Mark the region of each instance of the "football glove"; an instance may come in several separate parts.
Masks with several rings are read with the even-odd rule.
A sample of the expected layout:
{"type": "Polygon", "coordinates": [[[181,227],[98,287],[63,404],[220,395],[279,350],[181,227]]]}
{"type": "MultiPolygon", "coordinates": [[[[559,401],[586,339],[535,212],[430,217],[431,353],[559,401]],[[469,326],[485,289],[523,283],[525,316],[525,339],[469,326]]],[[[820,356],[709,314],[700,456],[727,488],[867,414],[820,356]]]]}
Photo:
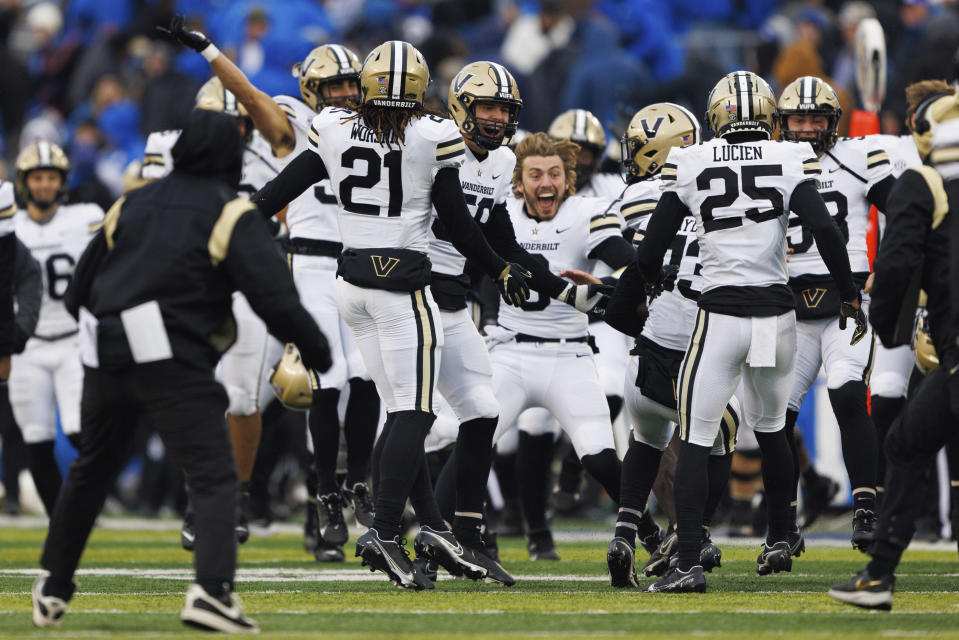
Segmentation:
{"type": "Polygon", "coordinates": [[[647,282],[645,286],[647,295],[650,302],[660,295],[665,290],[672,290],[678,275],[678,266],[674,265],[664,265],[661,269],[658,280],[654,282],[647,282]]]}
{"type": "Polygon", "coordinates": [[[861,305],[861,297],[860,300],[860,305],[857,309],[851,303],[844,301],[841,302],[839,318],[839,326],[840,330],[846,330],[847,319],[853,320],[856,324],[850,344],[855,345],[864,338],[867,332],[867,323],[865,315],[861,305]]]}
{"type": "Polygon", "coordinates": [[[508,263],[496,279],[496,283],[499,290],[500,294],[504,301],[513,306],[519,306],[529,298],[530,292],[528,285],[526,281],[532,274],[516,263],[508,263]]]}
{"type": "Polygon", "coordinates": [[[569,304],[581,312],[591,314],[598,306],[605,310],[605,303],[614,290],[613,286],[602,284],[590,284],[576,285],[571,283],[556,297],[560,301],[569,304]]]}
{"type": "Polygon", "coordinates": [[[184,46],[188,47],[199,53],[212,44],[209,38],[201,32],[187,29],[185,25],[185,19],[183,15],[176,15],[171,21],[169,29],[157,26],[157,30],[162,33],[174,39],[184,46]]]}

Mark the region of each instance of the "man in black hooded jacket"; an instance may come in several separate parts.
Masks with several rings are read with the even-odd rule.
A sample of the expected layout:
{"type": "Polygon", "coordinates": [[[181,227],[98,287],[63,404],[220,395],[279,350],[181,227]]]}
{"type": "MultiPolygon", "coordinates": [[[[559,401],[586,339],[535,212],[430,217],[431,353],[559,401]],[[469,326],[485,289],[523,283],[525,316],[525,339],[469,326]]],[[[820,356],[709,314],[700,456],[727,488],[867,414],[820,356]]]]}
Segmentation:
{"type": "Polygon", "coordinates": [[[195,583],[190,586],[181,618],[186,624],[227,632],[256,632],[256,624],[244,617],[232,593],[237,546],[233,535],[236,475],[225,417],[228,396],[212,374],[217,361],[237,337],[231,311],[232,291],[239,289],[276,338],[298,345],[305,366],[323,372],[332,365],[327,341],[299,301],[290,274],[254,204],[235,197],[240,176],[243,145],[233,118],[213,112],[195,109],[173,150],[174,170],[168,177],[126,195],[110,208],[103,225],[79,261],[65,301],[69,310],[78,316],[85,376],[81,410],[81,444],[52,517],[40,564],[50,574],[39,577],[33,588],[33,621],[38,626],[58,625],[75,588],[72,577],[109,487],[126,458],[136,422],[142,417],[155,424],[168,450],[189,477],[196,511],[195,583]]]}

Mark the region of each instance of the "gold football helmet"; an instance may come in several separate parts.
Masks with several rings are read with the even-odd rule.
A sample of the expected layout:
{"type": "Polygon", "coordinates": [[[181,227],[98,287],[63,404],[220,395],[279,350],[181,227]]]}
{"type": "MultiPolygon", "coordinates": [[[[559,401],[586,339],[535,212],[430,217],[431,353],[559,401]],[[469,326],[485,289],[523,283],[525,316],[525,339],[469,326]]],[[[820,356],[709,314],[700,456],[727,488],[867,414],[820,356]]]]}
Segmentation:
{"type": "Polygon", "coordinates": [[[195,108],[208,110],[223,113],[235,117],[250,117],[244,105],[238,101],[235,95],[224,87],[220,79],[214,76],[201,86],[196,96],[195,108]]]}
{"type": "Polygon", "coordinates": [[[318,388],[318,382],[315,374],[303,364],[297,347],[291,343],[286,343],[282,357],[273,367],[270,373],[269,381],[278,400],[286,407],[294,410],[305,411],[309,409],[312,403],[314,390],[318,388]]]}
{"type": "Polygon", "coordinates": [[[362,66],[357,56],[352,50],[337,44],[329,44],[313,48],[302,63],[296,63],[292,68],[291,72],[298,80],[303,101],[317,112],[328,106],[347,101],[360,103],[360,96],[358,92],[352,96],[337,98],[330,98],[323,95],[322,87],[326,82],[354,79],[359,85],[359,76],[362,66]]]}
{"type": "Polygon", "coordinates": [[[770,137],[775,129],[777,121],[777,106],[775,97],[766,81],[754,73],[746,71],[738,71],[726,75],[710,91],[707,102],[706,121],[716,136],[723,136],[728,133],[749,132],[760,132],[770,137]]]}
{"type": "Polygon", "coordinates": [[[58,145],[44,140],[40,140],[25,147],[18,156],[16,162],[15,190],[22,201],[33,203],[42,209],[47,209],[57,202],[62,202],[67,196],[67,179],[70,168],[68,157],[58,145]],[[30,172],[39,169],[52,169],[58,171],[62,177],[61,185],[54,201],[47,202],[35,200],[27,187],[26,180],[27,176],[30,172]]]}
{"type": "Polygon", "coordinates": [[[591,112],[581,109],[571,109],[557,116],[551,123],[547,133],[549,137],[555,140],[569,140],[577,144],[583,149],[592,152],[592,161],[585,164],[581,159],[577,162],[575,187],[579,191],[587,185],[598,168],[606,148],[606,136],[605,131],[600,122],[591,112]]]}
{"type": "Polygon", "coordinates": [[[810,142],[814,150],[821,153],[835,145],[838,135],[838,126],[842,111],[837,95],[829,84],[814,76],[804,76],[795,80],[783,90],[778,103],[780,130],[782,138],[788,140],[810,142]],[[789,115],[810,115],[826,117],[828,124],[826,130],[814,132],[792,132],[788,127],[788,119],[789,115]],[[816,138],[806,137],[814,133],[816,138]]]}
{"type": "Polygon", "coordinates": [[[364,62],[360,74],[360,89],[363,102],[378,106],[412,109],[422,106],[425,93],[430,83],[430,73],[422,54],[410,44],[403,41],[394,40],[385,42],[371,51],[364,62]]]}
{"type": "Polygon", "coordinates": [[[698,143],[700,139],[700,125],[694,116],[686,108],[670,103],[657,103],[645,107],[637,112],[630,121],[621,140],[622,161],[631,179],[644,179],[659,173],[671,147],[683,147],[698,143]]]}
{"type": "Polygon", "coordinates": [[[485,149],[493,150],[505,143],[509,144],[517,129],[519,113],[523,105],[515,80],[510,72],[503,66],[494,62],[482,61],[469,64],[462,68],[451,83],[448,99],[448,107],[450,115],[456,122],[463,134],[485,149]],[[503,104],[509,108],[510,114],[506,124],[489,120],[478,120],[475,113],[475,105],[480,102],[490,102],[503,104]],[[483,128],[497,131],[497,135],[490,136],[483,133],[483,128]]]}
{"type": "Polygon", "coordinates": [[[921,103],[916,109],[912,133],[920,156],[924,158],[931,152],[933,134],[937,126],[944,121],[959,117],[959,96],[954,93],[938,94],[931,96],[921,103]]]}
{"type": "Polygon", "coordinates": [[[920,369],[927,375],[939,366],[939,359],[937,354],[929,332],[927,313],[924,308],[917,317],[915,330],[913,340],[913,347],[917,363],[920,369]]]}
{"type": "Polygon", "coordinates": [[[128,193],[145,185],[151,181],[142,176],[143,162],[138,158],[133,160],[128,164],[123,173],[123,185],[124,193],[128,193]]]}

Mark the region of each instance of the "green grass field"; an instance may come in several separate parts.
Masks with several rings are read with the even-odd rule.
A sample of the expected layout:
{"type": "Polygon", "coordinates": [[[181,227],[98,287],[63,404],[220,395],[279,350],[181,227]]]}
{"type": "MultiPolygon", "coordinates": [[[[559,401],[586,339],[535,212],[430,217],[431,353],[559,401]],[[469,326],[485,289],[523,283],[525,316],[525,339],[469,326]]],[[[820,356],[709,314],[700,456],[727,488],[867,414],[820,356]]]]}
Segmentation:
{"type": "MultiPolygon", "coordinates": [[[[241,548],[237,588],[248,614],[258,622],[265,636],[288,638],[603,638],[614,637],[819,638],[870,639],[897,637],[959,638],[959,566],[955,549],[908,551],[901,568],[892,613],[862,611],[839,604],[825,594],[829,586],[852,575],[863,566],[866,556],[845,548],[811,542],[809,551],[793,565],[793,573],[761,578],[754,573],[758,546],[723,544],[724,566],[708,577],[708,594],[679,596],[615,590],[609,587],[605,571],[605,543],[602,538],[556,544],[564,560],[546,564],[529,562],[521,539],[502,541],[502,561],[520,580],[514,588],[441,578],[434,592],[411,593],[398,590],[380,574],[371,574],[351,556],[344,565],[319,565],[302,549],[299,535],[286,533],[267,538],[255,538],[241,548]]],[[[130,529],[95,530],[77,575],[78,590],[59,629],[42,630],[32,627],[30,593],[45,529],[0,527],[0,637],[203,637],[181,626],[178,615],[191,574],[191,557],[179,547],[176,531],[138,528],[134,520],[130,529]]]]}

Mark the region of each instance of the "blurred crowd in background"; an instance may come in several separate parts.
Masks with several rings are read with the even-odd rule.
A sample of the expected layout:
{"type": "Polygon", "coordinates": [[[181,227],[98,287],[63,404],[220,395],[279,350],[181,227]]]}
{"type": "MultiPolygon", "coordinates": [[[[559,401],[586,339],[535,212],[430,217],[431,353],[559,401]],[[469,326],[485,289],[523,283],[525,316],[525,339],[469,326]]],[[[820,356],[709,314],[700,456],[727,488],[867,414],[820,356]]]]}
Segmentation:
{"type": "MultiPolygon", "coordinates": [[[[889,65],[887,98],[880,117],[883,133],[903,134],[904,86],[924,78],[954,79],[953,55],[959,47],[959,8],[955,3],[912,0],[782,2],[773,0],[350,0],[0,0],[0,177],[10,179],[12,163],[21,147],[42,138],[57,143],[68,152],[70,200],[96,202],[105,210],[122,191],[124,167],[141,156],[149,132],[179,127],[193,105],[197,88],[211,76],[208,62],[192,51],[184,50],[156,30],[177,14],[186,14],[190,27],[204,32],[266,93],[299,96],[297,81],[289,69],[317,45],[332,42],[348,45],[363,58],[370,49],[389,38],[410,41],[424,54],[434,79],[429,94],[435,108],[443,110],[451,77],[467,62],[486,59],[504,64],[515,74],[525,103],[519,127],[531,131],[545,130],[556,115],[569,108],[586,108],[599,117],[614,143],[637,108],[656,101],[676,102],[701,115],[709,89],[725,72],[745,68],[763,75],[777,91],[803,74],[827,78],[839,95],[846,117],[856,105],[854,38],[859,21],[876,16],[885,29],[889,65]]],[[[279,497],[307,460],[302,415],[288,415],[274,402],[276,428],[265,439],[258,462],[261,509],[269,509],[270,494],[279,497]]],[[[178,483],[179,471],[162,463],[162,444],[145,433],[134,475],[127,474],[117,496],[125,507],[148,513],[182,505],[182,494],[150,489],[178,483]]]]}

